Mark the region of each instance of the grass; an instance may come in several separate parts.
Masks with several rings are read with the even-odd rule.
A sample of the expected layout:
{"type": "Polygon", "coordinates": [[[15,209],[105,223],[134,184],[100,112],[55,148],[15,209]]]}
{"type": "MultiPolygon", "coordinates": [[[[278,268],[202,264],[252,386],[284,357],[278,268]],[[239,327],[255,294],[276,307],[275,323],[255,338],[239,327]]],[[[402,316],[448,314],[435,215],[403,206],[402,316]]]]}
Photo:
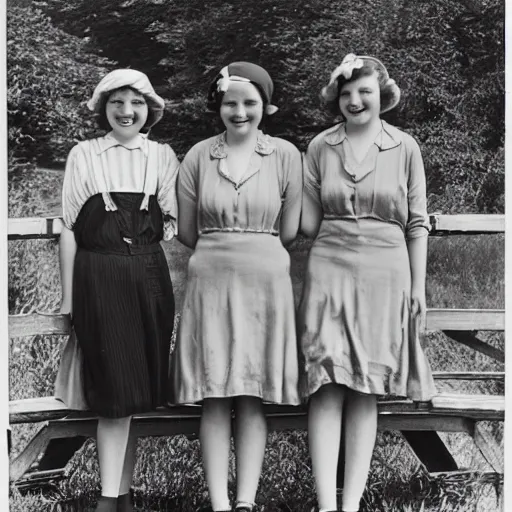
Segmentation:
{"type": "MultiPolygon", "coordinates": [[[[464,434],[442,434],[460,466],[478,470],[458,475],[430,476],[424,473],[398,432],[381,432],[378,437],[363,506],[365,511],[498,511],[501,485],[483,473],[489,469],[475,449],[472,439],[464,434]]],[[[483,308],[504,308],[504,237],[499,235],[468,237],[449,237],[430,240],[428,265],[427,300],[429,307],[483,308]]],[[[172,438],[147,438],[139,440],[138,455],[134,484],[136,501],[139,510],[168,510],[190,512],[208,501],[197,441],[177,436],[172,438]]],[[[305,431],[270,433],[258,497],[259,510],[306,512],[315,504],[313,484],[305,431]]],[[[56,241],[9,241],[9,305],[11,314],[34,311],[56,311],[59,303],[59,280],[56,241]]],[[[21,493],[12,485],[10,494],[11,512],[81,510],[93,504],[99,485],[94,441],[89,440],[67,466],[65,479],[35,491],[21,493]]],[[[44,336],[10,339],[10,399],[51,395],[63,338],[44,336]]],[[[58,215],[62,173],[28,171],[22,176],[13,175],[9,187],[9,217],[58,215]]],[[[434,370],[503,370],[503,365],[448,339],[440,333],[428,333],[426,350],[434,370]]],[[[188,252],[177,241],[165,246],[171,271],[179,311],[184,292],[188,252]]],[[[292,254],[292,274],[295,293],[298,298],[309,244],[299,239],[292,254]]],[[[444,389],[464,392],[503,393],[502,383],[477,383],[470,385],[458,382],[444,385],[444,389]]],[[[13,425],[13,457],[18,454],[38,429],[38,425],[13,425]]],[[[504,341],[502,334],[483,333],[489,343],[503,349],[504,341]]],[[[498,438],[503,438],[502,424],[490,424],[498,438]]],[[[231,493],[234,493],[234,481],[231,477],[231,493]]]]}

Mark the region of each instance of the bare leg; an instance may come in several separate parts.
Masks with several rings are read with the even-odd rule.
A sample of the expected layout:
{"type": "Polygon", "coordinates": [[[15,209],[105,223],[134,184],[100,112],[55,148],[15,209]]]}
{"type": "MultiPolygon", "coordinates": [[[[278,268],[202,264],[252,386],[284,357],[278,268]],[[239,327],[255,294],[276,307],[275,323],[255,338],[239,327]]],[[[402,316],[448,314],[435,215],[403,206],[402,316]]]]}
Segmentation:
{"type": "Polygon", "coordinates": [[[263,462],[267,437],[267,425],[261,398],[246,396],[235,397],[235,442],[237,477],[237,503],[254,504],[263,462]]]}
{"type": "Polygon", "coordinates": [[[364,491],[369,472],[371,460],[375,443],[377,428],[377,403],[376,396],[349,391],[347,397],[345,413],[345,471],[342,510],[348,512],[359,510],[359,504],[364,491]]]}
{"type": "Polygon", "coordinates": [[[231,418],[232,400],[228,398],[205,399],[203,404],[200,428],[200,440],[206,480],[210,496],[213,511],[225,511],[231,508],[228,495],[228,481],[231,428],[231,418]]]}
{"type": "Polygon", "coordinates": [[[137,439],[133,432],[133,425],[131,426],[125,457],[117,506],[117,512],[133,512],[133,507],[130,492],[132,484],[135,463],[136,459],[137,439]]]}
{"type": "Polygon", "coordinates": [[[318,505],[321,510],[336,510],[336,481],[341,432],[342,412],[345,393],[345,388],[336,384],[326,384],[310,397],[308,416],[308,430],[309,446],[316,487],[318,505]]]}
{"type": "Polygon", "coordinates": [[[108,418],[99,418],[97,430],[97,446],[100,470],[100,476],[102,492],[102,496],[118,498],[121,481],[130,428],[131,416],[127,417],[114,419],[108,418]]]}

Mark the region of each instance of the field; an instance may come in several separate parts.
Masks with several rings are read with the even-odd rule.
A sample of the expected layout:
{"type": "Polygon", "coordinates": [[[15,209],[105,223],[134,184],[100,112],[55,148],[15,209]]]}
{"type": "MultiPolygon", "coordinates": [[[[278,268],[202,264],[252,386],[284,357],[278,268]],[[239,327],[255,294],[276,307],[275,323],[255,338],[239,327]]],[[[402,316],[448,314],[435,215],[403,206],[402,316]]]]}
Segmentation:
{"type": "MultiPolygon", "coordinates": [[[[471,439],[464,434],[451,434],[442,436],[453,450],[458,464],[476,471],[458,475],[430,477],[424,473],[398,432],[379,433],[362,511],[499,511],[501,486],[483,473],[489,469],[476,451],[471,439]]],[[[428,307],[504,308],[504,238],[498,234],[485,236],[439,238],[430,240],[427,287],[428,307]]],[[[178,436],[174,438],[148,438],[139,441],[134,488],[138,510],[169,510],[191,512],[208,501],[197,441],[178,436]]],[[[270,434],[258,498],[259,510],[306,512],[315,504],[312,478],[305,433],[300,431],[270,434]]],[[[56,241],[9,241],[9,306],[11,314],[35,311],[57,311],[60,298],[57,249],[56,241]]],[[[68,465],[67,479],[41,490],[22,495],[15,487],[11,488],[10,504],[12,512],[80,510],[92,504],[99,487],[94,441],[90,440],[68,465]]],[[[10,399],[51,395],[63,338],[37,337],[10,340],[10,399]]],[[[31,172],[9,178],[9,217],[58,215],[62,173],[57,171],[31,172]]],[[[503,365],[447,339],[440,333],[428,333],[426,350],[434,370],[503,370],[503,365]]],[[[188,251],[175,241],[165,246],[173,279],[179,311],[184,289],[188,251]]],[[[309,243],[299,240],[292,252],[294,289],[298,296],[309,243]]],[[[13,428],[13,448],[11,457],[16,456],[36,430],[37,426],[24,425],[13,428]]],[[[443,383],[444,389],[494,393],[503,393],[502,384],[478,383],[471,385],[460,383],[453,386],[443,383]]],[[[493,345],[503,348],[504,340],[502,334],[484,333],[484,337],[493,345]]],[[[502,437],[502,427],[489,425],[498,437],[502,437]]]]}

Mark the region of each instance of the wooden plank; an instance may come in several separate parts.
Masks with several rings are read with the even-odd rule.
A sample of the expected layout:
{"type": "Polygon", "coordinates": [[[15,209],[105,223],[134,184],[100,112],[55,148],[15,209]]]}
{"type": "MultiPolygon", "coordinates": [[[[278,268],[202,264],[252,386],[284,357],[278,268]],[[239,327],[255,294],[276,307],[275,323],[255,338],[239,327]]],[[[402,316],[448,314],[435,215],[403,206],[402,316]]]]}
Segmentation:
{"type": "Polygon", "coordinates": [[[450,234],[479,234],[504,233],[505,229],[505,215],[491,214],[471,214],[449,215],[433,214],[429,216],[432,228],[431,235],[450,234]]]}
{"type": "Polygon", "coordinates": [[[505,355],[503,351],[492,346],[482,341],[471,332],[466,332],[447,330],[442,331],[450,338],[454,340],[486,355],[500,362],[505,362],[505,355]]]}
{"type": "MultiPolygon", "coordinates": [[[[409,407],[409,412],[405,412],[395,404],[386,410],[385,404],[380,405],[378,430],[436,431],[473,433],[473,419],[461,416],[461,410],[457,411],[458,415],[451,415],[449,410],[433,412],[422,408],[409,407]]],[[[79,437],[96,437],[97,418],[91,415],[80,417],[69,416],[64,419],[47,422],[42,429],[30,442],[25,449],[12,463],[10,469],[10,479],[15,481],[22,477],[46,450],[52,440],[79,437]]],[[[151,436],[194,435],[199,431],[201,407],[179,407],[175,409],[163,409],[155,412],[134,416],[132,422],[134,435],[142,437],[151,436]]],[[[289,406],[287,413],[281,415],[275,411],[268,415],[269,426],[272,430],[305,429],[307,425],[307,417],[305,409],[297,406],[293,412],[289,406]]]]}
{"type": "Polygon", "coordinates": [[[457,464],[447,447],[436,431],[409,431],[403,430],[402,434],[414,454],[428,472],[451,471],[455,471],[459,469],[457,464]]]}
{"type": "Polygon", "coordinates": [[[36,422],[64,417],[70,413],[70,410],[65,406],[63,402],[52,396],[46,397],[26,399],[16,400],[9,402],[9,415],[11,424],[26,423],[36,422]]]}
{"type": "MultiPolygon", "coordinates": [[[[431,214],[429,216],[432,229],[431,234],[435,236],[445,234],[473,234],[496,233],[504,233],[505,227],[505,216],[494,214],[487,215],[483,214],[469,214],[453,215],[431,214]]],[[[8,240],[35,238],[56,238],[61,233],[63,224],[61,217],[28,217],[24,218],[8,218],[8,240]]]]}
{"type": "Polygon", "coordinates": [[[70,316],[53,313],[45,313],[38,312],[34,313],[18,315],[9,315],[8,326],[9,337],[12,338],[26,336],[31,336],[39,334],[43,335],[66,335],[70,333],[71,325],[70,316]]]}
{"type": "Polygon", "coordinates": [[[436,380],[468,380],[472,381],[479,380],[504,380],[505,376],[505,372],[464,372],[460,371],[450,372],[440,371],[438,372],[433,372],[433,378],[436,380]]]}
{"type": "Polygon", "coordinates": [[[431,308],[427,310],[426,330],[455,331],[504,331],[505,327],[505,310],[475,309],[451,309],[431,308]]]}
{"type": "Polygon", "coordinates": [[[46,218],[42,217],[29,217],[25,218],[8,218],[8,240],[25,239],[52,238],[56,238],[61,233],[63,224],[61,217],[50,217],[46,218]]]}
{"type": "Polygon", "coordinates": [[[491,466],[496,473],[504,473],[504,452],[492,434],[482,426],[478,421],[475,426],[475,429],[473,437],[476,445],[486,460],[491,466]]]}
{"type": "Polygon", "coordinates": [[[432,405],[433,409],[442,410],[458,411],[467,414],[476,411],[484,411],[494,417],[498,416],[505,411],[505,397],[501,395],[482,395],[470,394],[448,393],[442,393],[432,398],[432,405]]]}
{"type": "Polygon", "coordinates": [[[41,453],[45,451],[51,439],[48,424],[46,424],[31,440],[21,453],[10,463],[9,476],[10,481],[15,481],[23,476],[37,459],[41,453]]]}
{"type": "MultiPolygon", "coordinates": [[[[428,309],[426,326],[428,330],[459,331],[491,330],[504,331],[505,314],[504,310],[456,309],[428,309]]],[[[22,315],[9,315],[9,334],[10,338],[40,334],[66,335],[70,333],[71,325],[69,315],[63,315],[56,313],[47,313],[38,312],[22,315]]]]}

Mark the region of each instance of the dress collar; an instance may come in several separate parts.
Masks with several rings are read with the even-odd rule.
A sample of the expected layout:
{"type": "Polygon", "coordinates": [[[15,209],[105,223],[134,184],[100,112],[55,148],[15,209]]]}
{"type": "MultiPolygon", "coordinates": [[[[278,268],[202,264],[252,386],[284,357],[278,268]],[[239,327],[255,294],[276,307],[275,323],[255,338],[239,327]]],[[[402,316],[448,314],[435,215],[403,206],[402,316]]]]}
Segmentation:
{"type": "MultiPolygon", "coordinates": [[[[271,136],[265,134],[260,130],[258,130],[255,152],[261,155],[269,155],[273,153],[276,148],[271,136]]],[[[213,158],[222,159],[227,157],[226,144],[226,131],[223,132],[215,137],[210,147],[210,154],[213,158]]]]}
{"type": "MultiPolygon", "coordinates": [[[[401,144],[402,140],[401,133],[398,129],[390,125],[386,121],[381,121],[382,125],[382,128],[377,135],[374,142],[379,148],[381,150],[385,150],[393,148],[401,144]]],[[[333,128],[328,129],[324,139],[327,144],[334,146],[342,143],[347,138],[346,129],[346,125],[344,122],[331,127],[333,128]]]]}
{"type": "Polygon", "coordinates": [[[114,137],[112,132],[109,132],[103,137],[98,138],[98,154],[100,154],[115,146],[121,146],[127,149],[132,150],[137,149],[141,149],[146,157],[148,153],[148,134],[144,134],[140,133],[133,139],[128,143],[122,143],[114,137]]]}

